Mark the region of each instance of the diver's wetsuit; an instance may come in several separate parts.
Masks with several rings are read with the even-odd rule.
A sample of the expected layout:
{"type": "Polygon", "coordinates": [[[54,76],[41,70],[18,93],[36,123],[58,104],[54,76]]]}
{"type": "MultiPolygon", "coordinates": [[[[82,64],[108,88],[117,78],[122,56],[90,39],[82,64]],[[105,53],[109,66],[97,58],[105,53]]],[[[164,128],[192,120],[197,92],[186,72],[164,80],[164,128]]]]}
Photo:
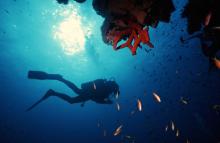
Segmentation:
{"type": "Polygon", "coordinates": [[[109,98],[110,94],[113,93],[119,92],[118,85],[113,81],[109,81],[102,79],[98,79],[91,82],[85,83],[81,85],[82,88],[80,89],[73,83],[65,79],[60,75],[56,74],[48,74],[44,72],[38,71],[29,71],[28,76],[28,78],[33,79],[46,80],[57,80],[63,83],[69,87],[74,92],[79,96],[73,97],[71,97],[63,93],[60,93],[55,91],[51,89],[47,91],[47,92],[39,101],[34,104],[29,108],[26,110],[28,111],[32,109],[38,105],[40,103],[46,99],[51,96],[55,96],[71,104],[78,103],[83,103],[82,106],[86,101],[91,100],[97,102],[95,103],[106,104],[112,104],[112,102],[109,98]]]}

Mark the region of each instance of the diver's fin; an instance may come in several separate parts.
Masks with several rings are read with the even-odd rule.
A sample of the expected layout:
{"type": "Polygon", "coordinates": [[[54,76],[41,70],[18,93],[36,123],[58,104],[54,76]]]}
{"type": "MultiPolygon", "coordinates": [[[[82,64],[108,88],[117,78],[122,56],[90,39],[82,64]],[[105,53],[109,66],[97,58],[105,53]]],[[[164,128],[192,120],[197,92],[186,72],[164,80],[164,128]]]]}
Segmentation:
{"type": "Polygon", "coordinates": [[[26,110],[26,111],[30,111],[31,110],[35,107],[40,103],[45,100],[51,95],[55,92],[51,89],[49,90],[48,91],[40,100],[39,100],[26,110]]]}
{"type": "Polygon", "coordinates": [[[38,71],[29,71],[28,74],[28,78],[31,79],[40,79],[38,80],[52,79],[53,81],[53,79],[57,80],[62,78],[62,76],[58,74],[47,74],[46,72],[38,71]]]}
{"type": "Polygon", "coordinates": [[[28,78],[31,79],[38,79],[42,80],[47,78],[47,73],[46,72],[38,71],[29,71],[28,74],[28,78]]]}
{"type": "Polygon", "coordinates": [[[43,98],[41,99],[35,103],[30,107],[25,111],[30,111],[31,110],[44,100],[43,98]]]}

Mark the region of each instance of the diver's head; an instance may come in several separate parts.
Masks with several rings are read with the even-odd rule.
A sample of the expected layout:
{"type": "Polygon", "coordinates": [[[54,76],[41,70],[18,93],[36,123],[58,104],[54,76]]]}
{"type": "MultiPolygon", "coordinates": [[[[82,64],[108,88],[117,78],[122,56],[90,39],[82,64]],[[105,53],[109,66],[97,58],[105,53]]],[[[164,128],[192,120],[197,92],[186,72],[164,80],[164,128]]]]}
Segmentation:
{"type": "Polygon", "coordinates": [[[119,85],[114,81],[108,81],[108,83],[112,93],[115,95],[115,98],[118,98],[119,94],[120,96],[119,85]]]}

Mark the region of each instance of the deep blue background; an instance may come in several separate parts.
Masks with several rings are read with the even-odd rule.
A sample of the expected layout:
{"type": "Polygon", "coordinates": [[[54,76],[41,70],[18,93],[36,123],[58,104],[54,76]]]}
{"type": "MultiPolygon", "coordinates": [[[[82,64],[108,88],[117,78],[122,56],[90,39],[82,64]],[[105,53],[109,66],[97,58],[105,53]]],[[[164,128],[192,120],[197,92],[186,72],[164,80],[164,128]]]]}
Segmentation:
{"type": "Polygon", "coordinates": [[[174,2],[176,9],[171,18],[171,23],[160,23],[157,29],[150,28],[150,36],[155,48],[148,53],[143,50],[139,49],[136,56],[132,56],[128,49],[121,50],[116,52],[102,42],[100,29],[103,19],[95,13],[89,0],[85,3],[80,5],[74,2],[73,4],[79,7],[81,15],[89,22],[94,24],[92,35],[87,41],[84,52],[71,56],[65,55],[61,49],[59,43],[53,39],[53,34],[52,25],[56,24],[59,20],[55,18],[49,13],[42,17],[42,12],[46,10],[53,11],[60,7],[66,7],[58,5],[55,1],[37,0],[8,0],[6,1],[0,0],[0,16],[1,20],[0,25],[0,143],[85,143],[89,142],[94,143],[117,143],[121,142],[121,136],[114,137],[113,132],[121,123],[123,126],[121,135],[126,135],[135,136],[137,143],[180,143],[186,142],[187,138],[193,143],[217,143],[220,139],[220,118],[212,108],[213,104],[220,104],[220,71],[208,72],[209,62],[203,55],[200,48],[199,40],[195,39],[183,44],[179,41],[180,36],[187,37],[186,26],[186,20],[181,18],[180,14],[186,2],[185,0],[175,0],[174,2]],[[121,106],[121,111],[117,111],[115,105],[101,105],[90,102],[86,103],[82,108],[80,104],[70,105],[56,98],[51,98],[46,101],[30,112],[25,112],[26,108],[43,96],[49,88],[75,96],[64,84],[54,81],[41,81],[27,80],[27,70],[42,70],[51,73],[58,73],[80,86],[81,83],[100,78],[107,78],[114,77],[120,86],[121,95],[118,101],[121,106]],[[169,124],[172,119],[177,127],[180,131],[180,137],[176,138],[174,132],[169,131],[165,134],[164,127],[169,124]],[[130,117],[130,112],[136,109],[136,101],[139,97],[143,103],[143,112],[138,112],[130,117]],[[162,102],[161,104],[156,103],[152,96],[152,92],[156,92],[160,95],[162,102]],[[190,103],[187,105],[181,104],[180,97],[184,97],[190,103]],[[107,130],[107,136],[103,137],[103,130],[107,130]],[[101,127],[97,128],[97,123],[101,123],[101,127]]]}

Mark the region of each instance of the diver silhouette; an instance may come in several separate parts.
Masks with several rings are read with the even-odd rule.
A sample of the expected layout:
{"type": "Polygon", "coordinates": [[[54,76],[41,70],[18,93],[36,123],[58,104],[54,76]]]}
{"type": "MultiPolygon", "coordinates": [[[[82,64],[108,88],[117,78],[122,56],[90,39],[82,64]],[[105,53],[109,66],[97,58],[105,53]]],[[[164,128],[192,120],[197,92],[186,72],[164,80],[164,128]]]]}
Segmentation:
{"type": "Polygon", "coordinates": [[[81,89],[79,88],[73,83],[63,78],[61,75],[57,74],[49,74],[45,72],[39,71],[29,71],[28,73],[28,77],[29,79],[48,80],[56,80],[61,82],[68,86],[71,90],[79,96],[73,97],[72,97],[63,93],[60,93],[55,91],[51,89],[48,90],[44,96],[30,107],[26,110],[28,111],[32,110],[35,107],[40,103],[45,100],[52,96],[55,96],[71,104],[78,103],[82,103],[81,106],[84,106],[85,102],[91,100],[97,103],[102,104],[111,104],[113,103],[110,97],[112,97],[111,95],[115,95],[116,96],[112,96],[116,98],[118,97],[120,93],[118,84],[114,81],[112,80],[100,79],[96,79],[96,80],[81,84],[81,89]]]}

